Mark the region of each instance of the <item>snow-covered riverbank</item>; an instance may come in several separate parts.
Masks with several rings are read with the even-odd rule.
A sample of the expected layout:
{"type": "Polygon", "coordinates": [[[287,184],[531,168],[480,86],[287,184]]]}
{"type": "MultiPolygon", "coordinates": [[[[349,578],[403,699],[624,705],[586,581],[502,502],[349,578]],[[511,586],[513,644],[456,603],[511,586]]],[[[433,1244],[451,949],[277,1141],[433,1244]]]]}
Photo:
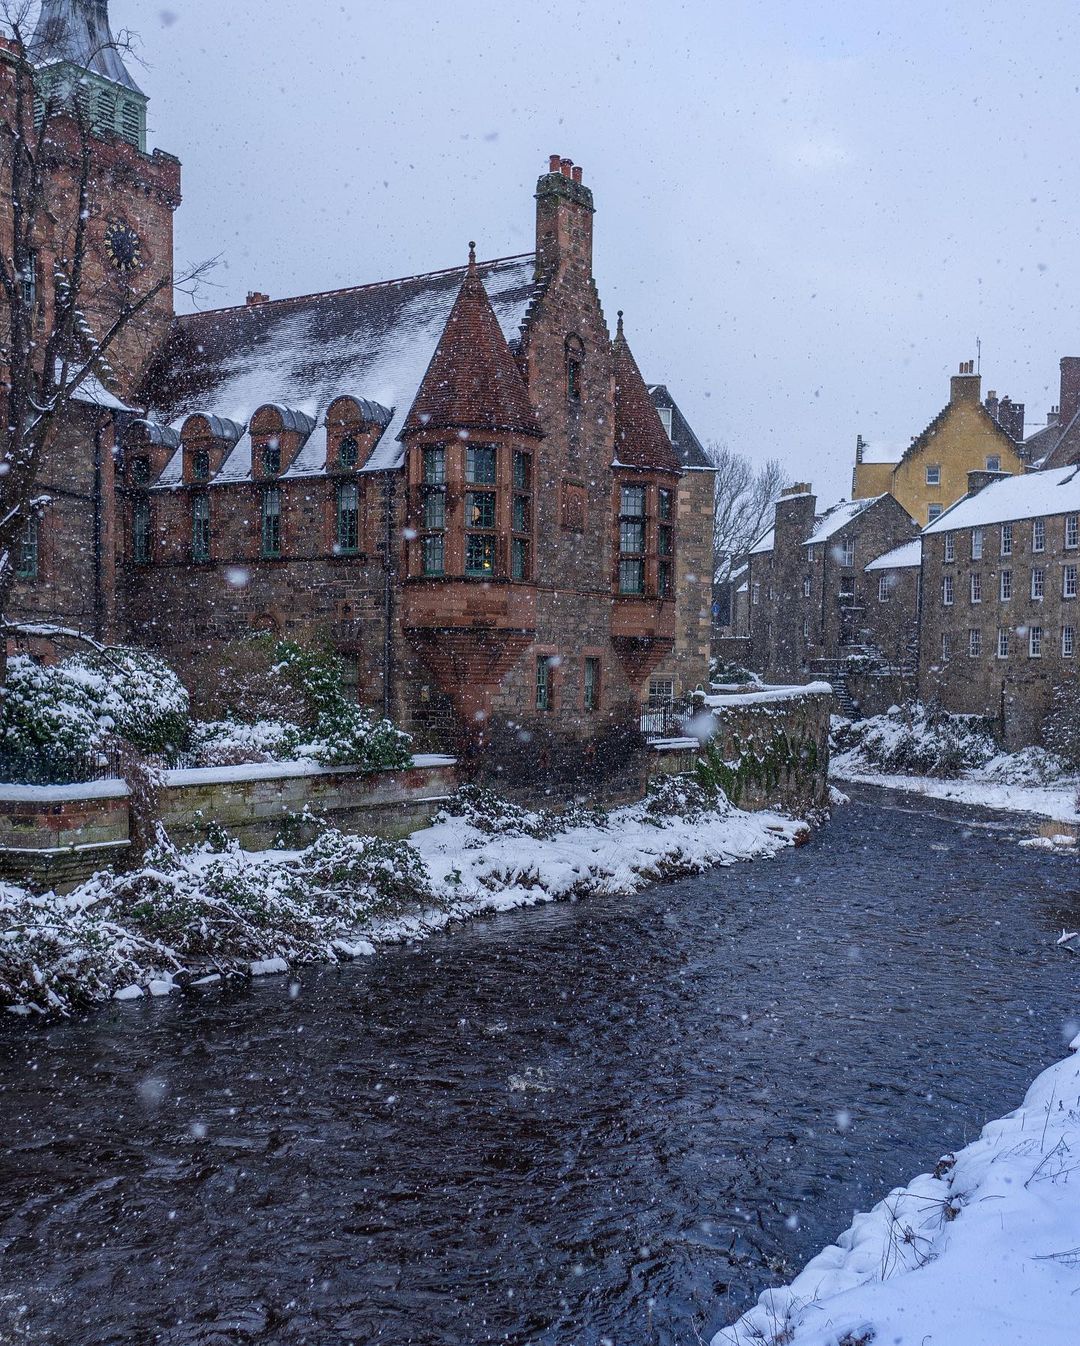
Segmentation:
{"type": "Polygon", "coordinates": [[[838,1242],[813,1259],[790,1286],[765,1292],[754,1309],[715,1337],[713,1346],[865,1346],[898,1343],[902,1346],[1073,1346],[1080,1338],[1080,1058],[1080,1036],[1071,1043],[1072,1055],[1038,1077],[1020,1109],[984,1127],[981,1138],[886,1198],[868,1214],[859,1215],[838,1242]]]}
{"type": "Polygon", "coordinates": [[[1078,786],[1074,781],[1064,785],[1044,785],[1003,781],[982,768],[960,779],[947,779],[876,772],[865,769],[853,755],[840,755],[833,759],[829,777],[841,783],[866,784],[985,808],[1028,814],[1067,824],[1080,823],[1080,813],[1077,809],[1078,786]]]}
{"type": "Polygon", "coordinates": [[[304,851],[179,851],[166,847],[131,875],[100,874],[68,896],[36,896],[10,885],[0,885],[0,1005],[20,1015],[61,1013],[112,997],[125,1000],[170,993],[207,978],[276,973],[302,963],[371,955],[379,943],[420,937],[471,916],[595,893],[632,895],[652,882],[773,855],[806,834],[806,825],[773,815],[744,813],[686,783],[670,781],[641,803],[606,814],[549,815],[527,812],[488,798],[468,800],[408,842],[390,843],[328,831],[304,851]]]}

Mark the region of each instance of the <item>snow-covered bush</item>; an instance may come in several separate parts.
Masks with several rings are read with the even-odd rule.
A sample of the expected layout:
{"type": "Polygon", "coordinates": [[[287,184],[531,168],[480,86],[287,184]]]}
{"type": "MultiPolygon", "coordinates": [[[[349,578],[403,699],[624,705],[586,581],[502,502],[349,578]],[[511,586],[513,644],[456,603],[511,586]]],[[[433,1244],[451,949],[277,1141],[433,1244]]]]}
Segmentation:
{"type": "Polygon", "coordinates": [[[187,692],[173,671],[161,659],[140,650],[115,649],[71,656],[55,665],[43,666],[24,654],[8,659],[0,732],[0,747],[9,758],[39,759],[75,777],[93,755],[115,740],[124,740],[142,753],[155,754],[179,750],[188,734],[189,701],[187,692]]]}
{"type": "Polygon", "coordinates": [[[191,749],[199,766],[224,766],[251,763],[292,760],[299,756],[299,748],[304,736],[298,726],[281,720],[269,719],[248,724],[232,720],[194,722],[191,738],[191,749]]]}
{"type": "Polygon", "coordinates": [[[343,700],[336,709],[325,711],[317,720],[308,742],[301,745],[300,753],[326,766],[357,766],[369,770],[392,770],[407,767],[412,758],[411,737],[387,720],[372,715],[357,705],[343,700]]]}
{"type": "Polygon", "coordinates": [[[728,812],[730,807],[722,791],[691,777],[681,776],[662,776],[651,781],[645,807],[646,816],[658,825],[671,818],[680,818],[686,821],[698,821],[707,815],[728,812]]]}
{"type": "Polygon", "coordinates": [[[402,905],[435,902],[424,864],[415,848],[405,841],[392,841],[377,837],[348,835],[332,829],[324,832],[302,855],[303,868],[309,884],[332,896],[334,903],[349,902],[351,917],[381,914],[402,905]]]}
{"type": "Polygon", "coordinates": [[[574,804],[562,810],[528,810],[505,799],[486,787],[469,784],[459,788],[451,802],[440,816],[440,820],[458,819],[487,836],[527,837],[539,840],[549,839],[580,827],[604,827],[608,819],[607,813],[599,807],[574,804]]]}
{"type": "Polygon", "coordinates": [[[918,775],[954,779],[991,761],[1000,750],[988,721],[980,717],[947,714],[933,711],[919,702],[905,707],[892,707],[885,715],[861,721],[835,725],[833,735],[837,752],[854,754],[871,769],[890,774],[918,775]]]}

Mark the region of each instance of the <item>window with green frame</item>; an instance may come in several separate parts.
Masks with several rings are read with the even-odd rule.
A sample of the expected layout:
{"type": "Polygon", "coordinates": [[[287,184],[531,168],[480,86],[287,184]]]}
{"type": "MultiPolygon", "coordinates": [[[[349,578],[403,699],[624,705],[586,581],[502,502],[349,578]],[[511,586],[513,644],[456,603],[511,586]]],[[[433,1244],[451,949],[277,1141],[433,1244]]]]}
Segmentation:
{"type": "Polygon", "coordinates": [[[470,445],[466,451],[466,480],[468,484],[494,485],[496,481],[496,450],[494,446],[470,445]]]}
{"type": "Polygon", "coordinates": [[[141,499],[134,503],[132,517],[132,547],[133,561],[137,564],[148,564],[151,558],[151,513],[149,501],[141,499]]]}
{"type": "Polygon", "coordinates": [[[583,703],[585,712],[594,712],[599,709],[600,701],[600,659],[595,657],[586,657],[584,661],[584,688],[583,703]]]}
{"type": "Polygon", "coordinates": [[[192,478],[196,481],[207,481],[210,474],[210,457],[207,450],[197,450],[192,455],[192,478]]]}
{"type": "Polygon", "coordinates": [[[519,581],[529,579],[531,537],[532,533],[532,455],[526,452],[514,451],[512,461],[512,477],[514,492],[512,500],[511,538],[511,579],[519,581]]]}
{"type": "MultiPolygon", "coordinates": [[[[465,540],[465,572],[468,577],[485,579],[494,577],[497,550],[496,527],[496,491],[470,491],[466,493],[465,512],[466,531],[465,540]]],[[[480,471],[487,470],[482,465],[480,471]]]]}
{"type": "Polygon", "coordinates": [[[263,558],[272,559],[280,557],[282,537],[281,524],[281,490],[276,487],[270,487],[263,490],[261,500],[261,554],[263,558]]]}
{"type": "Polygon", "coordinates": [[[423,538],[423,573],[428,576],[442,576],[445,572],[445,540],[443,535],[433,535],[423,538]]]}
{"type": "Polygon", "coordinates": [[[640,595],[645,593],[645,561],[647,530],[647,489],[643,484],[622,487],[619,526],[619,593],[625,595],[640,595]]]}
{"type": "Polygon", "coordinates": [[[352,469],[357,466],[359,458],[359,447],[357,439],[351,435],[346,435],[340,442],[338,450],[338,462],[340,467],[344,469],[352,469]]]}
{"type": "Polygon", "coordinates": [[[427,576],[441,577],[445,572],[446,484],[446,446],[425,446],[422,451],[422,485],[420,489],[421,526],[425,535],[421,539],[422,573],[427,576]]]}
{"type": "Polygon", "coordinates": [[[36,579],[39,571],[39,522],[36,516],[30,516],[24,528],[18,546],[16,566],[16,576],[21,579],[36,579]]]}
{"type": "Polygon", "coordinates": [[[336,513],[336,551],[340,554],[355,554],[359,548],[359,488],[357,483],[353,481],[340,482],[337,488],[336,513]]]}
{"type": "Polygon", "coordinates": [[[550,656],[538,656],[536,662],[535,707],[539,711],[549,711],[553,708],[552,685],[552,670],[550,656]]]}
{"type": "Polygon", "coordinates": [[[209,497],[205,492],[192,495],[192,560],[200,563],[209,561],[211,545],[210,516],[210,506],[209,497]]]}
{"type": "Polygon", "coordinates": [[[262,445],[261,456],[262,471],[264,476],[277,476],[281,469],[281,452],[280,441],[273,439],[262,445]]]}

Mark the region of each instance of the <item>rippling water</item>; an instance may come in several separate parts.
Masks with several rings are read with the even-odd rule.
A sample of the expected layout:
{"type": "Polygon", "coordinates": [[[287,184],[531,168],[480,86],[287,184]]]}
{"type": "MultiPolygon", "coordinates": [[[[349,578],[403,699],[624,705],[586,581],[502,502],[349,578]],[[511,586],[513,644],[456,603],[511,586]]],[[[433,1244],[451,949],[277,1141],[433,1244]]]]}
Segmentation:
{"type": "Polygon", "coordinates": [[[258,983],[249,990],[120,1007],[42,1033],[13,1028],[0,1035],[0,1344],[223,1346],[233,1343],[596,1346],[691,1346],[734,1316],[769,1281],[788,1276],[862,1209],[1018,1102],[1031,1077],[1061,1054],[1063,1025],[1080,1015],[1075,961],[1052,947],[1062,925],[1080,926],[1080,880],[1075,860],[1018,851],[1016,830],[966,810],[866,792],[806,849],[653,890],[632,900],[603,899],[499,917],[355,966],[258,983]]]}

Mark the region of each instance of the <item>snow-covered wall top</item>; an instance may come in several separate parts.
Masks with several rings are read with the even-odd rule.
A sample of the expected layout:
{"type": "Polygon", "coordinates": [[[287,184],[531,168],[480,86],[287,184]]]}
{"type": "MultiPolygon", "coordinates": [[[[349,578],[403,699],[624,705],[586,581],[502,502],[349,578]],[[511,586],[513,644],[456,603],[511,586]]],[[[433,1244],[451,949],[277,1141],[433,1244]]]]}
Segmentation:
{"type": "Polygon", "coordinates": [[[812,696],[833,696],[833,687],[827,682],[819,681],[803,685],[762,687],[752,692],[742,693],[728,693],[706,697],[703,704],[713,709],[720,709],[796,700],[812,696]]]}
{"type": "MultiPolygon", "coordinates": [[[[403,461],[397,438],[432,358],[465,275],[464,267],[439,273],[334,292],[181,317],[147,389],[148,415],[159,421],[175,424],[194,412],[211,412],[246,425],[254,412],[265,403],[282,403],[320,421],[331,401],[344,394],[372,400],[395,410],[367,469],[394,469],[403,461]]],[[[479,271],[505,337],[516,340],[535,289],[534,256],[529,255],[483,264],[479,271]]]]}

